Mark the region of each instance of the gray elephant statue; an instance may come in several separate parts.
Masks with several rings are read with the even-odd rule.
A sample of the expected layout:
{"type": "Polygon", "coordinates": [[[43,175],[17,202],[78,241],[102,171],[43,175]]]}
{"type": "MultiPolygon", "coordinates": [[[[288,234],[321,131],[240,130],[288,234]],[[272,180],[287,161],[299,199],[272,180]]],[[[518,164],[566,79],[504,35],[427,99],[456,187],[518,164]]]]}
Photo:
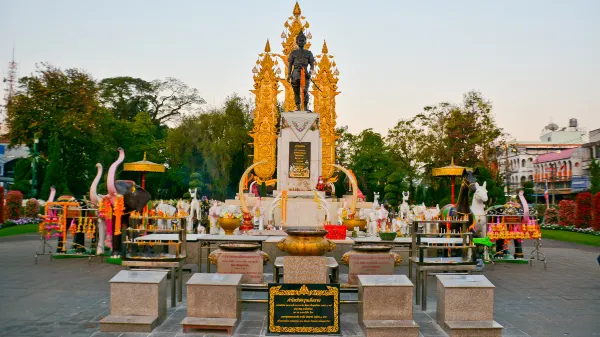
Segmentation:
{"type": "MultiPolygon", "coordinates": [[[[129,180],[115,180],[116,171],[118,167],[123,161],[125,157],[124,149],[119,148],[119,158],[110,166],[107,177],[107,189],[113,206],[117,194],[122,195],[124,199],[125,210],[121,220],[122,227],[121,232],[124,234],[129,223],[129,213],[132,211],[142,212],[147,204],[151,199],[151,194],[133,181],[129,180]]],[[[122,239],[122,234],[116,235],[113,234],[113,247],[112,256],[116,257],[121,255],[122,239]]]]}

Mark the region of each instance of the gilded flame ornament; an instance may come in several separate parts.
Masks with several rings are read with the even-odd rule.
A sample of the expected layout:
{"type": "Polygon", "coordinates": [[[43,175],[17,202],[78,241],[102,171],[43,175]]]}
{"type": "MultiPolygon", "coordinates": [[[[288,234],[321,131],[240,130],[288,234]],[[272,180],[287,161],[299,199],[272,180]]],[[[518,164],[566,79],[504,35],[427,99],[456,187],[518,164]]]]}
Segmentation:
{"type": "Polygon", "coordinates": [[[278,84],[279,80],[276,75],[276,71],[277,61],[272,56],[269,41],[267,40],[264,53],[259,54],[259,60],[253,70],[254,76],[254,90],[250,91],[256,95],[254,118],[254,126],[250,135],[254,140],[254,164],[265,160],[265,163],[258,165],[254,168],[254,172],[257,177],[263,181],[268,180],[272,177],[275,172],[276,166],[276,151],[277,131],[276,126],[279,116],[277,109],[278,84]]]}
{"type": "Polygon", "coordinates": [[[338,76],[339,72],[337,69],[333,56],[328,54],[328,48],[325,40],[321,51],[323,52],[316,57],[316,70],[313,76],[313,80],[320,90],[313,87],[312,93],[314,97],[314,111],[318,113],[320,117],[320,133],[322,140],[322,170],[321,174],[324,179],[329,179],[333,176],[335,169],[331,164],[335,164],[336,160],[335,145],[338,138],[336,131],[336,120],[337,116],[335,111],[336,103],[335,97],[341,92],[337,91],[338,76]]]}

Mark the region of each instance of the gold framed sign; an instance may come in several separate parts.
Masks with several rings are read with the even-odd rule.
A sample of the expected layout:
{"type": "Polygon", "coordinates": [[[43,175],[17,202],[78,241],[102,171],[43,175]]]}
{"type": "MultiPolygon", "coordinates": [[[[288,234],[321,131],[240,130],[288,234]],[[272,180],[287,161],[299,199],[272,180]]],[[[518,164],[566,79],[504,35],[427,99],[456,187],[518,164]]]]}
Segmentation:
{"type": "Polygon", "coordinates": [[[311,149],[311,142],[289,142],[289,178],[310,178],[310,171],[311,149]]]}
{"type": "Polygon", "coordinates": [[[340,334],[339,309],[339,284],[284,284],[274,283],[269,285],[269,317],[268,334],[285,333],[330,334],[340,334]]]}

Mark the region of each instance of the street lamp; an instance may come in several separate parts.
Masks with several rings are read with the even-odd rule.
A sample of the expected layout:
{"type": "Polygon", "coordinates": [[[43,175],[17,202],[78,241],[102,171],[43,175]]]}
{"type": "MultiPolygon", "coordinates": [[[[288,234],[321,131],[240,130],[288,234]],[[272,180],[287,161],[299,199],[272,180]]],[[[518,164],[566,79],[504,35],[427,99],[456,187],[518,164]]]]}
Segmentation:
{"type": "Polygon", "coordinates": [[[36,168],[37,158],[39,154],[37,150],[39,141],[40,135],[39,133],[35,133],[34,136],[34,143],[32,157],[32,174],[31,185],[32,187],[30,193],[30,197],[34,199],[37,194],[37,189],[36,168]]]}

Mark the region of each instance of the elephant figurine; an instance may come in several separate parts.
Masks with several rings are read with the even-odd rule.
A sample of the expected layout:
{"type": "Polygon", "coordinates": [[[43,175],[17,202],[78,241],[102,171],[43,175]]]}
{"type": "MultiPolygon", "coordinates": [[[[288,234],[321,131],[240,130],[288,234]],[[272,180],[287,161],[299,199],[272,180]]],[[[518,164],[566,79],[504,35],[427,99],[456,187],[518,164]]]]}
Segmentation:
{"type": "MultiPolygon", "coordinates": [[[[121,221],[123,228],[122,232],[124,233],[129,221],[129,213],[132,211],[136,211],[142,213],[146,205],[151,199],[150,193],[145,190],[133,181],[129,180],[115,180],[115,176],[117,168],[123,161],[125,157],[124,149],[118,148],[119,155],[117,160],[110,166],[107,177],[107,187],[110,199],[113,205],[118,194],[123,196],[125,209],[121,221]]],[[[113,256],[120,256],[121,243],[122,239],[122,234],[117,235],[113,235],[113,256]]]]}

